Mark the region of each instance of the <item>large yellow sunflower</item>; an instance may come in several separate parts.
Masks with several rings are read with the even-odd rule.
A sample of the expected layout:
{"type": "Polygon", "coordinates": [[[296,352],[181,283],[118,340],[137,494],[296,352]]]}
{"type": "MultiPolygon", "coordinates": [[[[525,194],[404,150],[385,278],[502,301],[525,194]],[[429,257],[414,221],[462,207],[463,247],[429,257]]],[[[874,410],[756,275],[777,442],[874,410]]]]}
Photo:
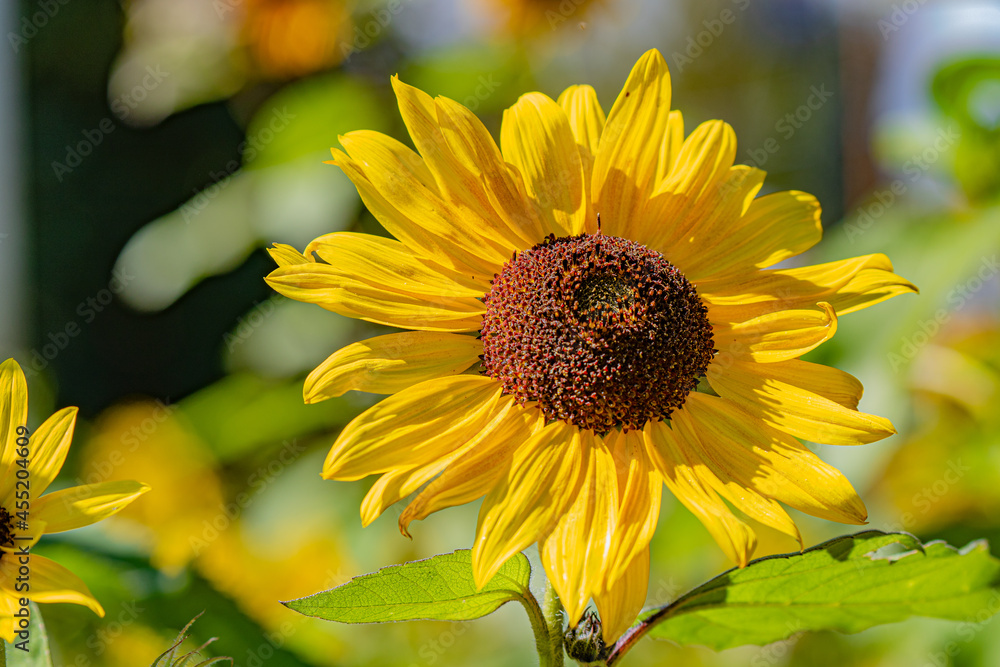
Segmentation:
{"type": "Polygon", "coordinates": [[[106,482],[62,489],[46,495],[42,495],[58,474],[67,456],[74,430],[77,407],[65,408],[52,415],[32,433],[27,434],[27,390],[25,377],[19,365],[11,358],[0,364],[0,638],[13,643],[15,636],[15,615],[21,610],[20,599],[25,598],[41,603],[65,602],[86,606],[102,617],[104,610],[82,581],[66,568],[49,559],[33,554],[25,555],[24,550],[30,549],[44,533],[56,533],[89,525],[116,513],[149,489],[146,485],[133,481],[106,482]]]}
{"type": "Polygon", "coordinates": [[[656,526],[663,483],[701,520],[731,559],[744,566],[755,548],[755,535],[741,514],[798,538],[797,528],[780,503],[819,517],[856,525],[866,521],[866,509],[847,479],[799,442],[865,444],[895,432],[889,421],[856,410],[863,388],[854,377],[835,369],[797,359],[834,335],[838,316],[914,290],[880,254],[815,266],[766,270],[821,240],[820,207],[812,195],[794,191],[757,197],[765,172],[734,164],[737,143],[731,126],[719,121],[704,122],[685,138],[681,114],[670,110],[670,79],[663,57],[653,49],[640,58],[606,118],[590,86],[571,86],[555,101],[540,93],[525,94],[504,115],[499,149],[475,115],[452,100],[428,95],[393,78],[403,120],[419,153],[383,134],[359,130],[343,136],[334,161],[351,177],[370,211],[397,240],[352,233],[333,233],[314,240],[303,255],[285,245],[271,251],[279,266],[267,280],[279,293],[346,315],[407,330],[352,344],[329,357],[305,381],[305,400],[312,403],[353,390],[392,394],[345,426],[325,462],[323,477],[347,481],[382,474],[363,502],[362,519],[368,525],[389,505],[424,487],[400,516],[400,530],[437,510],[483,497],[473,552],[475,578],[485,583],[511,555],[537,542],[546,572],[575,626],[591,597],[602,616],[605,640],[612,641],[634,620],[646,597],[650,540],[656,526]]]}

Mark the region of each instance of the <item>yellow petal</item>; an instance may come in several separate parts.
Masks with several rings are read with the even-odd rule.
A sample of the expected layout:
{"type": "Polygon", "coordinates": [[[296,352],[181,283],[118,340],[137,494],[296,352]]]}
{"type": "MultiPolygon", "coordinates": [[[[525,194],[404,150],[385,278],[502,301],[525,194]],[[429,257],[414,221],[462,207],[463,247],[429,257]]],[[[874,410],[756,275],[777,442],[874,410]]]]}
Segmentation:
{"type": "Polygon", "coordinates": [[[729,558],[742,567],[747,564],[756,546],[756,536],[747,524],[737,518],[713,490],[705,485],[689,464],[673,431],[664,422],[648,422],[643,431],[643,436],[650,458],[671,491],[704,525],[729,558]]]}
{"type": "Polygon", "coordinates": [[[745,275],[729,277],[700,284],[699,292],[708,304],[727,317],[747,318],[770,310],[804,308],[821,301],[829,302],[840,316],[875,304],[900,294],[918,291],[915,286],[892,272],[892,264],[884,254],[873,254],[823,264],[792,269],[757,271],[745,275]]]}
{"type": "Polygon", "coordinates": [[[754,268],[765,268],[806,251],[822,239],[821,209],[819,203],[813,195],[797,191],[785,191],[767,195],[753,200],[745,214],[730,230],[716,239],[710,252],[711,262],[691,270],[690,277],[695,280],[702,280],[714,274],[722,274],[735,270],[746,270],[754,268]]]}
{"type": "MultiPolygon", "coordinates": [[[[863,393],[863,384],[850,374],[830,366],[798,360],[791,360],[786,362],[769,363],[766,368],[767,376],[779,382],[791,384],[814,393],[851,410],[856,410],[863,393]]],[[[720,374],[724,373],[732,364],[718,359],[709,366],[707,373],[708,378],[711,382],[720,374]]]]}
{"type": "Polygon", "coordinates": [[[482,587],[510,557],[528,547],[549,531],[558,517],[562,516],[576,499],[586,471],[585,466],[589,459],[585,454],[581,431],[575,427],[558,420],[546,426],[524,443],[514,454],[509,471],[485,498],[481,507],[472,556],[474,576],[477,586],[482,587]]]}
{"type": "MultiPolygon", "coordinates": [[[[592,178],[593,166],[606,118],[593,88],[588,85],[575,85],[566,89],[557,100],[565,112],[579,149],[585,182],[585,200],[592,203],[592,178]]],[[[591,212],[588,212],[588,221],[591,217],[591,212]]]]}
{"type": "Polygon", "coordinates": [[[0,639],[12,644],[15,642],[15,619],[14,615],[20,607],[18,603],[20,595],[13,591],[5,591],[0,585],[0,639]]]}
{"type": "Polygon", "coordinates": [[[518,169],[523,176],[526,189],[546,230],[559,236],[575,235],[584,232],[587,222],[587,204],[583,169],[579,151],[568,119],[562,108],[542,93],[530,93],[521,96],[515,105],[505,110],[501,130],[501,145],[503,157],[518,169]]]}
{"type": "Polygon", "coordinates": [[[47,523],[46,533],[55,533],[74,529],[93,524],[117,513],[150,489],[148,485],[128,480],[106,482],[67,488],[45,495],[33,502],[31,510],[33,516],[47,523]]]}
{"type": "Polygon", "coordinates": [[[67,456],[72,439],[78,408],[69,406],[53,414],[30,436],[30,453],[28,467],[30,473],[32,494],[37,497],[43,493],[58,474],[67,456]]]}
{"type": "Polygon", "coordinates": [[[363,274],[347,277],[336,267],[319,263],[310,263],[277,268],[265,278],[269,285],[284,296],[307,303],[314,303],[339,314],[372,322],[401,328],[432,331],[478,331],[481,327],[481,316],[486,311],[482,302],[473,297],[413,295],[390,289],[376,279],[363,274]]]}
{"type": "MultiPolygon", "coordinates": [[[[70,603],[87,607],[100,617],[104,617],[104,611],[82,580],[63,566],[51,560],[35,554],[30,554],[30,589],[22,595],[38,603],[70,603]]],[[[0,564],[0,579],[6,579],[10,574],[9,566],[17,567],[14,559],[4,559],[0,564]]],[[[12,576],[8,581],[14,581],[12,576]]]]}
{"type": "Polygon", "coordinates": [[[761,363],[785,361],[799,357],[832,337],[836,333],[837,316],[831,304],[821,302],[816,309],[785,310],[767,313],[742,322],[719,321],[720,316],[726,318],[725,311],[709,306],[709,318],[713,325],[713,335],[718,359],[748,359],[761,363]]]}
{"type": "Polygon", "coordinates": [[[720,242],[732,235],[734,228],[763,185],[766,172],[739,164],[731,168],[708,200],[714,199],[714,204],[698,216],[699,220],[679,242],[670,246],[668,250],[669,260],[679,268],[689,280],[696,281],[716,271],[720,254],[715,249],[720,242]]]}
{"type": "Polygon", "coordinates": [[[688,396],[683,408],[705,442],[716,443],[718,457],[725,457],[735,478],[760,493],[814,516],[849,524],[864,524],[867,515],[864,505],[847,479],[838,471],[824,462],[793,438],[785,436],[752,417],[726,399],[693,392],[688,396]]]}
{"type": "Polygon", "coordinates": [[[657,185],[656,180],[661,151],[661,138],[668,134],[667,130],[671,99],[671,83],[666,63],[660,53],[654,49],[645,53],[634,66],[608,116],[595,158],[592,181],[594,207],[596,212],[601,214],[603,230],[609,235],[631,238],[641,210],[657,185]]]}
{"type": "Polygon", "coordinates": [[[659,517],[663,480],[648,457],[641,431],[631,431],[616,439],[612,450],[618,471],[618,493],[620,497],[616,532],[608,558],[607,581],[614,581],[623,576],[632,565],[632,560],[646,550],[654,534],[659,517]]]}
{"type": "Polygon", "coordinates": [[[333,149],[334,163],[341,168],[354,184],[367,208],[389,233],[421,257],[481,281],[489,282],[509,256],[489,243],[480,235],[456,218],[457,212],[443,201],[438,193],[425,182],[426,170],[420,157],[408,148],[378,133],[353,132],[340,138],[350,154],[333,149]]]}
{"type": "Polygon", "coordinates": [[[470,425],[464,437],[454,438],[449,444],[444,441],[439,443],[439,455],[427,463],[402,467],[386,473],[374,484],[362,502],[361,515],[363,527],[371,524],[385,509],[414,492],[448,467],[456,460],[471,452],[484,447],[484,441],[492,440],[497,430],[508,421],[507,417],[514,402],[513,396],[502,396],[500,400],[490,404],[488,409],[481,411],[478,416],[478,422],[470,425]]]}
{"type": "Polygon", "coordinates": [[[802,538],[794,522],[776,501],[758,492],[750,482],[756,461],[737,445],[725,438],[718,429],[704,428],[699,418],[704,412],[701,407],[702,394],[691,394],[683,408],[672,413],[672,428],[684,445],[681,452],[688,457],[686,461],[692,468],[701,480],[747,516],[792,537],[802,543],[802,538]]]}
{"type": "Polygon", "coordinates": [[[350,390],[362,391],[380,394],[392,394],[430,379],[461,373],[477,362],[482,352],[482,342],[473,336],[457,334],[419,331],[384,335],[351,344],[334,353],[309,374],[304,385],[304,399],[306,403],[314,403],[341,395],[350,390]]]}
{"type": "Polygon", "coordinates": [[[454,101],[441,97],[434,99],[425,93],[392,77],[392,84],[403,120],[416,147],[433,177],[442,200],[456,213],[455,223],[467,225],[496,247],[505,249],[505,259],[515,250],[524,247],[525,234],[532,232],[521,228],[531,218],[526,215],[527,202],[520,198],[515,181],[511,179],[488,132],[473,114],[454,101]],[[515,205],[510,209],[495,210],[488,191],[487,180],[498,188],[495,194],[514,196],[507,203],[515,205]],[[523,218],[510,225],[506,213],[523,218]]]}
{"type": "Polygon", "coordinates": [[[544,226],[528,197],[525,184],[518,170],[507,164],[488,130],[470,110],[448,98],[440,97],[435,100],[442,132],[450,148],[473,177],[463,184],[462,193],[474,198],[476,212],[485,219],[482,224],[507,224],[501,229],[508,233],[511,243],[521,248],[531,247],[545,236],[544,226]]]}
{"type": "Polygon", "coordinates": [[[574,85],[566,89],[558,98],[558,104],[564,109],[577,144],[586,149],[588,155],[592,158],[596,154],[606,119],[594,89],[588,85],[574,85]]]}
{"type": "Polygon", "coordinates": [[[665,133],[660,145],[655,182],[660,185],[671,173],[675,169],[681,148],[684,142],[684,125],[682,112],[678,110],[672,110],[669,114],[665,133]]]}
{"type": "Polygon", "coordinates": [[[421,491],[406,508],[399,518],[399,531],[408,536],[408,525],[415,520],[421,520],[438,510],[474,501],[489,492],[508,471],[514,451],[541,429],[545,422],[544,418],[536,408],[515,407],[506,415],[505,419],[486,435],[478,445],[452,460],[444,471],[421,491]]]}
{"type": "Polygon", "coordinates": [[[780,379],[770,374],[772,364],[762,365],[740,362],[735,362],[723,371],[709,374],[710,383],[717,392],[742,407],[746,412],[767,424],[792,435],[814,442],[835,445],[854,445],[870,443],[888,437],[896,432],[889,420],[848,408],[807,388],[820,378],[805,375],[792,379],[786,374],[780,379]]]}
{"type": "Polygon", "coordinates": [[[616,513],[618,504],[615,459],[600,437],[584,429],[581,433],[583,461],[580,465],[585,471],[583,481],[570,506],[557,518],[554,526],[539,542],[540,558],[550,581],[566,610],[569,626],[575,626],[582,615],[588,601],[597,590],[604,577],[605,564],[614,538],[616,513]]]}
{"type": "Polygon", "coordinates": [[[9,482],[13,477],[14,462],[17,457],[17,437],[22,437],[18,432],[19,427],[26,428],[27,416],[27,385],[23,371],[14,359],[7,359],[0,366],[0,477],[3,481],[0,485],[0,498],[7,507],[7,494],[13,492],[13,484],[9,482]]]}
{"type": "Polygon", "coordinates": [[[373,282],[392,290],[411,295],[420,295],[480,298],[490,286],[415,256],[401,242],[366,234],[343,232],[336,232],[317,238],[307,246],[306,255],[314,253],[330,266],[332,272],[349,280],[362,276],[366,282],[373,282]]]}
{"type": "Polygon", "coordinates": [[[426,381],[394,394],[359,415],[344,428],[324,463],[323,478],[350,481],[404,467],[424,465],[448,454],[477,431],[484,414],[497,400],[501,391],[499,383],[488,377],[476,375],[458,375],[426,381]]]}
{"type": "Polygon", "coordinates": [[[291,246],[286,244],[274,243],[272,247],[267,249],[269,254],[278,266],[286,266],[309,263],[310,260],[304,255],[291,246]]]}
{"type": "Polygon", "coordinates": [[[732,127],[721,121],[713,120],[700,124],[684,142],[676,158],[673,171],[655,187],[641,215],[642,226],[635,230],[636,239],[670,257],[671,250],[691,241],[693,231],[698,229],[700,222],[712,214],[718,204],[721,185],[729,175],[736,153],[736,137],[732,127]]]}
{"type": "Polygon", "coordinates": [[[612,645],[637,619],[647,598],[650,567],[649,548],[645,547],[639,551],[621,576],[595,594],[594,599],[602,620],[602,634],[606,645],[612,645]]]}

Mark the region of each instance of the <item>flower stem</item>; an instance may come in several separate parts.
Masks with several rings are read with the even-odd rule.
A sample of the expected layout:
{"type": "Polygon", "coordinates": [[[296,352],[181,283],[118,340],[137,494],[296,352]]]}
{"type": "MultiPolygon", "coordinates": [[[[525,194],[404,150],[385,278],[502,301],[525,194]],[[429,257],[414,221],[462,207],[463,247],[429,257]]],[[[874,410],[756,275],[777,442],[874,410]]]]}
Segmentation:
{"type": "Polygon", "coordinates": [[[544,611],[547,629],[550,651],[553,658],[553,667],[563,667],[564,658],[563,637],[563,608],[557,593],[551,584],[546,578],[545,606],[544,611]]]}

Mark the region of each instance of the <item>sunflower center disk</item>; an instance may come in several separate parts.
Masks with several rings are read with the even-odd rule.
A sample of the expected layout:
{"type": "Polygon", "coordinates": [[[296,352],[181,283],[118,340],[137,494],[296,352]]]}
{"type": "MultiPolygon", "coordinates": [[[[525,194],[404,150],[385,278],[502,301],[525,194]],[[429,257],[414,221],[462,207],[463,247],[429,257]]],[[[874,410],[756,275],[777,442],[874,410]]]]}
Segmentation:
{"type": "MultiPolygon", "coordinates": [[[[5,508],[0,507],[0,547],[8,547],[13,546],[13,516],[9,514],[5,508]]],[[[3,553],[0,551],[0,558],[2,558],[3,553]]]]}
{"type": "Polygon", "coordinates": [[[507,261],[484,299],[487,308],[481,333],[484,348],[482,373],[498,380],[506,393],[516,396],[519,402],[536,401],[549,419],[560,419],[602,434],[613,428],[638,429],[651,419],[668,417],[695,387],[714,356],[712,331],[704,304],[689,281],[659,253],[633,241],[600,234],[549,239],[507,261]]]}

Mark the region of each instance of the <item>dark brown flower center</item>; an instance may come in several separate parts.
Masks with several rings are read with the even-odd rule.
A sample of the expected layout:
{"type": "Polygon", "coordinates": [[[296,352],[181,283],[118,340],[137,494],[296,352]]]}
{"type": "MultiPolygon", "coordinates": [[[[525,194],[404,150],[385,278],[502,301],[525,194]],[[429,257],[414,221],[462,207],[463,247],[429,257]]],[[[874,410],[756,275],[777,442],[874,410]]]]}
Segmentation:
{"type": "Polygon", "coordinates": [[[650,419],[667,418],[696,386],[714,355],[712,331],[704,304],[689,281],[659,253],[630,240],[599,234],[585,234],[572,237],[550,238],[506,262],[484,299],[487,309],[480,334],[484,346],[482,373],[500,381],[506,394],[515,395],[520,402],[537,401],[545,416],[603,433],[613,428],[639,429],[650,419]]]}
{"type": "MultiPolygon", "coordinates": [[[[4,508],[0,507],[0,547],[8,547],[13,546],[13,516],[4,508]]],[[[0,560],[4,554],[0,550],[0,560]]]]}

